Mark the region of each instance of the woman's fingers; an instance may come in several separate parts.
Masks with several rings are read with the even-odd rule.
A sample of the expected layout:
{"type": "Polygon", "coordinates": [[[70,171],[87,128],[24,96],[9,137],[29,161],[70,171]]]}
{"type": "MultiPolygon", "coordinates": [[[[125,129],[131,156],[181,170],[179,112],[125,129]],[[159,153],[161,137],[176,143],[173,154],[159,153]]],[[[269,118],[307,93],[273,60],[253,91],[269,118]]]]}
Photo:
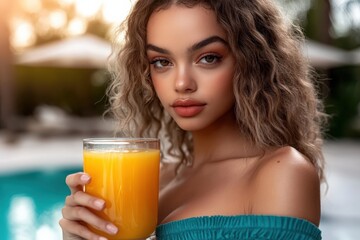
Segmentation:
{"type": "Polygon", "coordinates": [[[78,191],[82,191],[84,185],[89,183],[91,179],[89,175],[85,173],[80,172],[78,173],[71,174],[66,177],[66,183],[69,187],[71,192],[71,194],[73,194],[78,191]]]}
{"type": "Polygon", "coordinates": [[[101,210],[103,209],[105,205],[105,201],[101,199],[96,198],[81,191],[78,191],[73,194],[66,197],[65,204],[67,206],[83,206],[91,208],[95,210],[101,210]]]}
{"type": "MultiPolygon", "coordinates": [[[[94,214],[89,210],[87,208],[81,207],[72,207],[66,206],[62,209],[62,213],[63,217],[66,221],[64,226],[63,229],[67,229],[67,231],[73,233],[73,234],[77,234],[79,233],[84,234],[85,231],[86,235],[88,231],[90,232],[86,227],[80,224],[74,224],[74,222],[83,222],[91,225],[97,229],[105,232],[109,234],[116,234],[118,230],[116,226],[100,218],[94,214]],[[71,227],[66,225],[68,221],[75,225],[79,225],[79,226],[72,228],[71,227]],[[78,232],[71,232],[73,231],[77,230],[76,231],[78,232]]],[[[81,236],[83,235],[78,235],[81,236]]]]}
{"type": "Polygon", "coordinates": [[[83,191],[83,186],[87,184],[91,181],[90,176],[85,173],[80,172],[78,173],[71,174],[66,177],[66,183],[71,191],[71,195],[67,196],[65,201],[65,205],[62,211],[63,219],[61,219],[59,223],[65,233],[62,234],[67,235],[72,237],[77,236],[86,239],[102,240],[106,238],[101,237],[91,231],[85,224],[91,225],[95,228],[109,234],[116,234],[118,230],[116,226],[100,218],[90,211],[89,208],[99,211],[105,207],[105,201],[92,196],[84,192],[83,191]]]}
{"type": "MultiPolygon", "coordinates": [[[[59,222],[60,225],[62,229],[66,229],[66,231],[63,231],[63,239],[74,239],[74,235],[80,237],[82,238],[80,239],[97,240],[107,240],[107,238],[98,235],[92,232],[86,227],[83,225],[78,223],[74,224],[74,222],[63,218],[59,222]]],[[[77,238],[75,239],[79,239],[81,238],[77,238]]]]}

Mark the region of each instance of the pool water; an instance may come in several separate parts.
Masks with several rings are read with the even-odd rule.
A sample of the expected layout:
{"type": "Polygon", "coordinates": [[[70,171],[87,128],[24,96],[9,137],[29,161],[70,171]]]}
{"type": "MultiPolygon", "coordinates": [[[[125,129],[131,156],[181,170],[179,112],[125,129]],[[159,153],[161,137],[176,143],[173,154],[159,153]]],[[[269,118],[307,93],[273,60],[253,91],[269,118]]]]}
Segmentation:
{"type": "Polygon", "coordinates": [[[81,171],[81,167],[77,168],[54,170],[42,170],[5,174],[0,175],[0,240],[53,240],[62,239],[61,230],[58,223],[61,217],[61,209],[64,203],[65,197],[69,194],[69,190],[65,183],[65,178],[68,174],[81,171]]]}

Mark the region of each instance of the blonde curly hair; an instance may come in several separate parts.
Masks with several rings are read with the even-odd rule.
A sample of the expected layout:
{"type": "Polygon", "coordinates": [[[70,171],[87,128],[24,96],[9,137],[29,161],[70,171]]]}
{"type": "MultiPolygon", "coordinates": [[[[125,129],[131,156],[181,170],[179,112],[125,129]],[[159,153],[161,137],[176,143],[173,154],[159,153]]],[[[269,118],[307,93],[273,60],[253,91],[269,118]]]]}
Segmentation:
{"type": "Polygon", "coordinates": [[[118,33],[125,33],[123,44],[114,44],[109,69],[112,76],[112,81],[107,92],[110,104],[110,111],[118,122],[118,131],[128,136],[141,137],[160,137],[170,144],[167,153],[179,159],[182,164],[191,162],[192,144],[191,134],[180,129],[172,118],[165,112],[152,86],[146,49],[146,30],[149,17],[153,12],[168,8],[173,4],[189,7],[199,5],[212,10],[216,14],[218,22],[226,32],[230,48],[236,60],[233,88],[236,100],[234,110],[240,132],[255,145],[264,149],[271,147],[292,146],[306,156],[315,166],[321,179],[323,178],[322,127],[326,120],[322,104],[317,95],[310,68],[302,53],[303,36],[300,28],[286,22],[274,2],[270,0],[254,0],[248,1],[234,0],[139,0],[134,6],[129,16],[121,26],[118,33]]]}

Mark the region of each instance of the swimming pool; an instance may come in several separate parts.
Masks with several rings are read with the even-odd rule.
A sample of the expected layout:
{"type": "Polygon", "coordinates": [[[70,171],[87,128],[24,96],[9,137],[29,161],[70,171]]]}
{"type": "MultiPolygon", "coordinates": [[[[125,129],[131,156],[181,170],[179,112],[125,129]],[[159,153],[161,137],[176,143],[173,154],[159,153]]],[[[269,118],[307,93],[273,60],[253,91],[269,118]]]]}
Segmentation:
{"type": "Polygon", "coordinates": [[[58,240],[62,239],[61,231],[58,222],[61,217],[61,209],[63,206],[65,198],[69,191],[65,183],[65,177],[70,173],[81,171],[81,167],[76,168],[47,170],[34,170],[0,175],[0,240],[58,240]]]}

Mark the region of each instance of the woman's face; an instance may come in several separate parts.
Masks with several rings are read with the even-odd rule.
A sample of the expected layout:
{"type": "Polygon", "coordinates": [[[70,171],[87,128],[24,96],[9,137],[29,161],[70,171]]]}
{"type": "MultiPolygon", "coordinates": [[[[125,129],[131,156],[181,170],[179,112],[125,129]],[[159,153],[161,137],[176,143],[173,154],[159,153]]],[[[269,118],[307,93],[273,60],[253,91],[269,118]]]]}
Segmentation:
{"type": "Polygon", "coordinates": [[[222,118],[232,112],[235,100],[233,92],[233,79],[235,60],[228,46],[226,33],[218,23],[214,12],[199,5],[191,8],[183,6],[172,5],[170,8],[154,12],[150,17],[147,27],[147,54],[150,65],[151,78],[157,95],[165,109],[183,130],[190,131],[198,131],[220,122],[222,118]]]}

